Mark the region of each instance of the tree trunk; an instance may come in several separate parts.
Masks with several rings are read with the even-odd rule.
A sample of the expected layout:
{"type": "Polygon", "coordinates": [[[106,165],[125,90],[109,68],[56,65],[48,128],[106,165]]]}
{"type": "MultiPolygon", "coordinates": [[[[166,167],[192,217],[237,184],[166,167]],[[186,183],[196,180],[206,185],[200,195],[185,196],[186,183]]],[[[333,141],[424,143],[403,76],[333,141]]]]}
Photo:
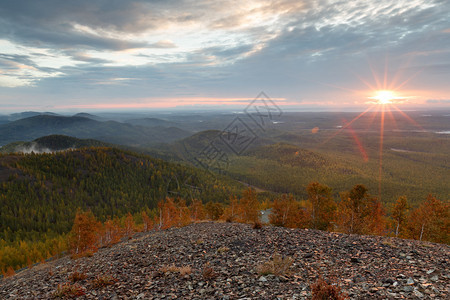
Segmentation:
{"type": "Polygon", "coordinates": [[[425,224],[422,224],[421,233],[420,235],[420,239],[418,240],[422,241],[423,234],[424,232],[424,228],[425,224]]]}
{"type": "Polygon", "coordinates": [[[400,222],[398,221],[396,228],[396,233],[395,231],[396,237],[398,237],[399,229],[400,222]]]}

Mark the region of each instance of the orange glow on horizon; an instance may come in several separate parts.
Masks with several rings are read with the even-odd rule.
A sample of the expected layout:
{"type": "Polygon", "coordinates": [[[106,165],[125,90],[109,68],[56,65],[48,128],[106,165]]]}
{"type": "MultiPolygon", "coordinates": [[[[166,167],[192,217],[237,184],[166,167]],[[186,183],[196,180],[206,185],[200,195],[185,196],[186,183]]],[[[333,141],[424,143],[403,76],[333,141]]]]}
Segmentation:
{"type": "MultiPolygon", "coordinates": [[[[234,105],[240,105],[238,106],[246,105],[256,98],[216,98],[200,97],[186,98],[153,98],[137,99],[121,102],[123,103],[109,103],[87,104],[77,104],[56,106],[57,109],[74,109],[72,108],[81,109],[128,109],[151,108],[173,108],[186,106],[187,107],[191,106],[204,105],[218,106],[221,105],[229,106],[234,105]]],[[[277,105],[293,105],[294,103],[286,100],[286,98],[272,98],[272,100],[276,101],[277,105]]]]}

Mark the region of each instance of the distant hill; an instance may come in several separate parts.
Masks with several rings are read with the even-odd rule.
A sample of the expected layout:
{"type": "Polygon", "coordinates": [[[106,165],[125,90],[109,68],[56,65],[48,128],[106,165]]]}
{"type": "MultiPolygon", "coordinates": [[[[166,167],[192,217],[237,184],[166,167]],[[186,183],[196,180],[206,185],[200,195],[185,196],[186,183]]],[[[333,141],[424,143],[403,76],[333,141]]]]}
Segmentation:
{"type": "Polygon", "coordinates": [[[9,120],[12,121],[18,120],[31,117],[43,115],[56,116],[58,116],[58,114],[51,112],[42,112],[29,111],[25,112],[15,113],[8,116],[9,120]]]}
{"type": "Polygon", "coordinates": [[[65,150],[70,149],[75,149],[87,147],[110,147],[113,145],[111,144],[92,139],[80,139],[68,136],[62,135],[51,135],[38,138],[31,142],[17,142],[11,143],[0,148],[0,152],[7,153],[20,152],[25,153],[29,153],[33,152],[35,153],[52,152],[65,150]]]}
{"type": "Polygon", "coordinates": [[[133,119],[127,120],[124,122],[129,124],[147,127],[180,127],[181,125],[175,122],[165,120],[156,118],[141,118],[137,119],[133,119]]]}
{"type": "Polygon", "coordinates": [[[294,145],[283,143],[279,143],[266,146],[254,148],[245,153],[246,156],[253,156],[257,158],[263,159],[267,159],[277,161],[283,164],[287,164],[293,166],[314,167],[319,168],[324,166],[328,164],[329,160],[324,156],[312,151],[304,149],[294,145]]]}
{"type": "Polygon", "coordinates": [[[30,141],[40,137],[54,134],[65,135],[86,139],[87,138],[100,140],[100,141],[131,146],[151,145],[169,142],[189,136],[191,133],[178,128],[164,128],[158,127],[154,128],[140,127],[113,121],[101,122],[84,117],[76,116],[69,117],[61,116],[40,115],[19,120],[6,124],[0,125],[0,145],[4,145],[16,141],[30,141]]]}
{"type": "Polygon", "coordinates": [[[72,116],[76,117],[80,117],[87,118],[94,120],[100,121],[104,121],[105,120],[101,117],[87,113],[78,113],[72,116]]]}
{"type": "MultiPolygon", "coordinates": [[[[206,130],[204,131],[198,132],[188,137],[181,139],[169,144],[161,145],[151,150],[154,153],[158,153],[158,157],[165,158],[170,158],[171,160],[192,161],[197,157],[212,143],[216,148],[230,156],[236,155],[232,148],[233,141],[238,143],[242,141],[237,138],[227,136],[227,134],[219,130],[206,130]]],[[[245,152],[255,147],[272,144],[274,141],[264,138],[258,137],[251,141],[245,149],[245,152]]],[[[244,136],[240,136],[240,137],[244,138],[244,136]]]]}

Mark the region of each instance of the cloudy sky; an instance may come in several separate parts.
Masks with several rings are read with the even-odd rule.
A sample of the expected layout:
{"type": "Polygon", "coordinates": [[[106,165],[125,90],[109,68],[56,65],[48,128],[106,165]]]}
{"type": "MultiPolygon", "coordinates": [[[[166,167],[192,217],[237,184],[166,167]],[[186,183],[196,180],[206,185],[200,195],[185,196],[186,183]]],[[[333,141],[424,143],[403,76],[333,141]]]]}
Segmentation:
{"type": "Polygon", "coordinates": [[[446,0],[303,0],[214,1],[206,0],[158,0],[154,1],[92,0],[65,1],[55,0],[2,0],[0,4],[0,113],[27,110],[70,110],[158,108],[235,107],[243,106],[262,91],[278,101],[280,105],[300,110],[311,109],[341,109],[367,106],[377,90],[394,89],[401,106],[450,107],[450,1],[446,0]]]}

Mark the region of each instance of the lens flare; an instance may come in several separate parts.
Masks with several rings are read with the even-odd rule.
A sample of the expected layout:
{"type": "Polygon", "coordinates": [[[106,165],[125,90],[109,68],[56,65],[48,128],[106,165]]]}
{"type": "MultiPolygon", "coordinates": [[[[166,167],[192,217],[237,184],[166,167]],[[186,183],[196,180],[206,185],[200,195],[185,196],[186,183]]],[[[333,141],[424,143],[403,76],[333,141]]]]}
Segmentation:
{"type": "Polygon", "coordinates": [[[371,97],[368,98],[376,100],[376,104],[386,105],[387,104],[391,104],[402,98],[397,96],[395,93],[395,92],[388,90],[381,90],[377,91],[375,96],[371,97]]]}

